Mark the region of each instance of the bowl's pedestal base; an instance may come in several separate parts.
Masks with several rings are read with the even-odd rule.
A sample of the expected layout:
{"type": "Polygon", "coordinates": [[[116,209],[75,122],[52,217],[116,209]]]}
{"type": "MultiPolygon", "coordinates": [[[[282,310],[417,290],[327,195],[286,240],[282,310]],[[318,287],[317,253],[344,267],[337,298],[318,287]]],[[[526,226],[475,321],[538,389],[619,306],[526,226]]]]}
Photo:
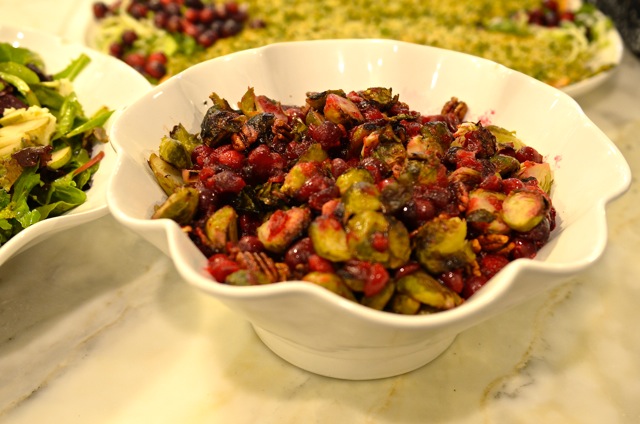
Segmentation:
{"type": "Polygon", "coordinates": [[[427,346],[411,346],[383,348],[367,348],[359,349],[347,348],[343,350],[325,351],[312,350],[307,347],[299,345],[256,326],[253,326],[254,330],[267,347],[283,359],[300,368],[310,372],[328,377],[351,380],[365,380],[391,377],[412,371],[425,365],[440,355],[453,343],[455,336],[441,340],[427,346]]]}

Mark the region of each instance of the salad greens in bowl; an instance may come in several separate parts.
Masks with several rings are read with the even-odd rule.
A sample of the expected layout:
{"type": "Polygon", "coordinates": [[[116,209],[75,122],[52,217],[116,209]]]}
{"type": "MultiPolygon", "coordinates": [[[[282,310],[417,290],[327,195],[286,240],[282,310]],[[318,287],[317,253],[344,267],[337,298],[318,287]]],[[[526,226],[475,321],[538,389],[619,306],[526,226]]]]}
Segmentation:
{"type": "Polygon", "coordinates": [[[446,349],[461,332],[563,282],[590,266],[604,251],[607,235],[605,204],[628,189],[631,179],[629,166],[615,145],[593,124],[570,96],[546,84],[491,61],[462,53],[397,40],[329,40],[283,43],[229,55],[196,65],[155,87],[116,118],[110,136],[119,153],[117,166],[106,195],[114,217],[168,254],[185,280],[246,318],[264,343],[283,359],[310,372],[345,379],[383,378],[407,372],[429,363],[446,349]]]}
{"type": "Polygon", "coordinates": [[[112,115],[149,89],[149,83],[137,73],[113,58],[41,32],[2,25],[0,29],[0,264],[29,245],[65,228],[94,219],[107,212],[105,194],[106,182],[115,163],[115,154],[108,141],[107,130],[112,115]]]}

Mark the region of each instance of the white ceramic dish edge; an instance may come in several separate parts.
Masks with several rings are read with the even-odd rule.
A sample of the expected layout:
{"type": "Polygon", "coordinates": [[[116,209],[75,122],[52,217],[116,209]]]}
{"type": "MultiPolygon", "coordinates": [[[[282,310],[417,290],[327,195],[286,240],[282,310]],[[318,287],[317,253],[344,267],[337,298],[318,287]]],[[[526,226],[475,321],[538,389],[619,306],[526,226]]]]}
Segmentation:
{"type": "MultiPolygon", "coordinates": [[[[18,28],[0,23],[0,41],[9,42],[15,45],[32,49],[42,56],[48,71],[54,72],[64,68],[72,60],[83,52],[91,58],[91,62],[74,82],[74,87],[81,103],[85,108],[85,112],[89,114],[104,105],[116,110],[121,110],[138,97],[150,89],[151,85],[134,70],[118,60],[88,48],[82,44],[66,41],[59,37],[32,28],[18,28]]],[[[0,265],[25,249],[65,229],[91,221],[108,213],[106,201],[106,188],[110,174],[117,162],[111,145],[97,146],[96,151],[105,151],[105,156],[101,162],[99,171],[95,174],[92,186],[87,192],[87,202],[61,216],[46,219],[22,231],[0,247],[0,265]]],[[[107,128],[112,124],[114,116],[107,123],[107,128]]]]}
{"type": "Polygon", "coordinates": [[[486,60],[430,47],[385,40],[325,40],[310,42],[284,43],[235,54],[198,65],[155,88],[129,110],[133,115],[116,120],[113,128],[114,142],[122,147],[116,172],[108,188],[109,205],[116,219],[139,233],[172,257],[183,278],[238,311],[250,321],[265,344],[289,362],[318,374],[349,379],[381,378],[412,370],[434,359],[448,346],[459,332],[562,282],[589,266],[601,255],[606,243],[605,205],[628,188],[631,180],[629,167],[617,148],[584,114],[576,102],[567,95],[540,82],[486,60]],[[362,89],[375,85],[391,86],[412,108],[428,113],[427,107],[440,108],[447,96],[456,95],[470,104],[472,115],[487,117],[510,129],[525,128],[520,135],[525,141],[549,155],[556,172],[555,199],[570,198],[568,203],[558,202],[559,230],[535,260],[519,260],[511,263],[465,304],[455,309],[428,316],[408,317],[376,311],[354,304],[307,283],[289,282],[245,290],[216,283],[205,272],[206,259],[173,221],[149,221],[152,208],[162,197],[150,173],[141,166],[169,127],[180,122],[192,130],[207,108],[199,102],[212,90],[231,101],[238,100],[248,84],[254,86],[258,92],[286,102],[298,103],[306,91],[335,88],[339,83],[343,89],[362,89]],[[557,127],[567,115],[577,119],[572,128],[537,129],[528,124],[526,110],[513,111],[509,106],[519,105],[514,92],[525,98],[529,93],[527,105],[534,112],[538,106],[548,108],[557,127]],[[597,167],[594,178],[568,187],[562,184],[576,168],[590,165],[597,167]],[[452,74],[463,63],[488,74],[481,85],[452,74]],[[131,124],[151,110],[163,116],[152,125],[129,132],[131,124]],[[551,136],[578,137],[588,140],[581,148],[561,142],[555,148],[547,139],[551,136]],[[300,76],[284,67],[292,56],[309,71],[300,76]],[[305,317],[282,317],[283,313],[301,302],[305,303],[305,317]],[[169,112],[153,105],[164,96],[170,96],[174,108],[169,112]],[[126,182],[138,195],[134,202],[117,188],[126,182]],[[581,239],[576,252],[567,253],[568,234],[581,239]],[[397,73],[400,61],[415,55],[411,68],[403,68],[402,78],[397,73]],[[270,71],[256,77],[246,70],[259,65],[270,71]],[[597,198],[591,199],[583,184],[596,184],[597,198]],[[357,333],[377,334],[377,340],[356,340],[357,333]],[[324,327],[333,324],[327,341],[318,338],[324,327]],[[305,56],[305,47],[313,46],[318,57],[305,56]],[[308,326],[309,336],[300,338],[300,325],[308,326]],[[583,159],[582,163],[567,162],[564,157],[575,156],[583,159]],[[425,76],[419,88],[415,84],[422,69],[425,76]],[[613,176],[610,184],[598,181],[613,176]],[[450,87],[443,93],[438,84],[450,87]],[[207,75],[217,75],[208,84],[207,75]],[[465,90],[474,90],[469,99],[465,90]],[[181,112],[179,107],[184,107],[192,111],[181,112]]]}

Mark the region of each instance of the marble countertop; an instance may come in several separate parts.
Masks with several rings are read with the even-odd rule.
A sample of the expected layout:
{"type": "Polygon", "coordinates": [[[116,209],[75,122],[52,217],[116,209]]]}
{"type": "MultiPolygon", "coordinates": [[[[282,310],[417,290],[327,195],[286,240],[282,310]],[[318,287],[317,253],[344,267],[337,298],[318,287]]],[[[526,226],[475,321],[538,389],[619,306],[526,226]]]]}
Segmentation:
{"type": "MultiPolygon", "coordinates": [[[[168,257],[107,216],[59,234],[9,260],[0,269],[0,423],[308,423],[578,423],[640,423],[640,332],[635,328],[640,319],[640,262],[637,255],[640,248],[640,185],[635,177],[628,192],[608,205],[609,244],[602,258],[590,269],[559,288],[531,300],[517,308],[463,332],[443,355],[419,370],[394,378],[359,382],[330,379],[302,371],[281,360],[260,342],[248,323],[211,298],[182,282],[168,257]]],[[[626,52],[620,68],[602,86],[577,99],[588,116],[617,144],[636,175],[640,170],[640,60],[626,52]]],[[[33,27],[74,38],[82,37],[84,29],[78,25],[87,15],[91,0],[0,0],[0,22],[33,27]]]]}

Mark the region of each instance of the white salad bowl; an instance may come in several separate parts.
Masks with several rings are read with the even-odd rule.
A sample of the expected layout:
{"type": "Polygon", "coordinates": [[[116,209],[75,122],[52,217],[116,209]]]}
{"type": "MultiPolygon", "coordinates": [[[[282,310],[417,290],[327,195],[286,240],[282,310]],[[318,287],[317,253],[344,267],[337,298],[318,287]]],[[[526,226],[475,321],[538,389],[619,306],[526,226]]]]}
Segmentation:
{"type": "MultiPolygon", "coordinates": [[[[103,106],[119,111],[152,87],[146,79],[133,69],[117,59],[90,49],[80,44],[67,42],[56,36],[31,29],[17,28],[0,23],[0,42],[7,42],[17,47],[24,47],[32,50],[41,56],[49,73],[54,73],[63,69],[74,59],[84,52],[92,60],[74,81],[73,86],[79,100],[88,116],[103,106]]],[[[0,265],[19,252],[62,230],[90,221],[108,213],[106,198],[106,188],[111,173],[116,163],[114,150],[108,145],[94,148],[94,155],[103,150],[106,156],[101,160],[99,170],[94,176],[92,186],[87,192],[87,201],[81,205],[60,216],[49,218],[26,228],[0,247],[0,265]]],[[[107,129],[113,120],[113,116],[106,124],[107,129]]]]}
{"type": "Polygon", "coordinates": [[[414,44],[385,40],[329,40],[278,44],[214,59],[197,65],[154,88],[117,117],[110,134],[119,153],[117,166],[107,192],[109,206],[115,218],[150,241],[172,258],[183,279],[216,298],[248,320],[264,343],[282,358],[303,369],[326,376],[348,379],[372,379],[397,375],[421,367],[440,355],[459,333],[567,280],[593,263],[604,250],[607,236],[605,204],[628,189],[631,180],[629,167],[615,145],[588,119],[576,102],[566,94],[536,80],[489,61],[459,53],[414,44]],[[470,299],[457,308],[429,315],[405,316],[370,309],[340,297],[320,287],[304,282],[288,282],[261,286],[239,287],[216,283],[206,271],[207,260],[173,220],[150,220],[154,207],[166,199],[147,164],[150,153],[157,152],[161,137],[180,122],[191,132],[199,132],[201,120],[210,104],[205,102],[212,91],[235,104],[249,87],[284,104],[303,105],[306,92],[331,89],[360,90],[375,86],[390,87],[411,108],[426,114],[439,112],[443,104],[454,95],[469,105],[468,119],[489,122],[517,131],[518,137],[544,154],[556,174],[552,198],[558,214],[558,225],[547,244],[533,260],[521,259],[511,262],[470,299]]]}

